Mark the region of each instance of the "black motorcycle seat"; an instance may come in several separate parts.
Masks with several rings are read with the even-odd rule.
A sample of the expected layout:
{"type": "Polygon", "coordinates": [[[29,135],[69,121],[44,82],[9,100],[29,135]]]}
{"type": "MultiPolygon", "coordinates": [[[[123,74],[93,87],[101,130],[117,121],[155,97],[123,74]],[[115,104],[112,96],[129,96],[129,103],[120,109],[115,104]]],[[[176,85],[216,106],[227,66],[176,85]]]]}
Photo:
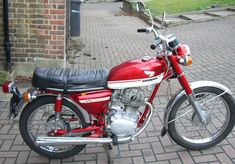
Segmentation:
{"type": "Polygon", "coordinates": [[[41,90],[51,90],[67,92],[93,90],[107,88],[107,82],[109,74],[109,70],[101,69],[81,69],[59,68],[47,68],[37,67],[34,71],[34,72],[32,80],[32,85],[37,88],[41,90]]]}

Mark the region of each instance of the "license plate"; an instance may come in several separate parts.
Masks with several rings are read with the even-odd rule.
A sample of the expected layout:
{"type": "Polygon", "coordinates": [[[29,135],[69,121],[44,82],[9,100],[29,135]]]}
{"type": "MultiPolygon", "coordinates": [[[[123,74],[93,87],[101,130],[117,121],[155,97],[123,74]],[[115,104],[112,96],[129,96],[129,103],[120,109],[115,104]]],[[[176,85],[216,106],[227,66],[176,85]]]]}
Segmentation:
{"type": "Polygon", "coordinates": [[[10,108],[8,118],[11,119],[12,115],[14,119],[17,115],[19,111],[24,103],[22,99],[23,98],[18,97],[18,96],[13,94],[13,95],[10,100],[10,108]]]}

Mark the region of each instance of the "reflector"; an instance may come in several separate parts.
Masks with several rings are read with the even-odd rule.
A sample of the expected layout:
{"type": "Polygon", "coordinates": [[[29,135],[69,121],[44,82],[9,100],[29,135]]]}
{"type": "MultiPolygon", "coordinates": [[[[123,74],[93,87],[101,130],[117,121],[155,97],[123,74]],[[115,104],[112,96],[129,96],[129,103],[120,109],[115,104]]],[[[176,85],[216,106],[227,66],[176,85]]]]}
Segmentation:
{"type": "Polygon", "coordinates": [[[4,82],[4,84],[2,85],[2,89],[3,93],[9,93],[10,89],[10,84],[13,82],[9,81],[8,81],[4,82]]]}

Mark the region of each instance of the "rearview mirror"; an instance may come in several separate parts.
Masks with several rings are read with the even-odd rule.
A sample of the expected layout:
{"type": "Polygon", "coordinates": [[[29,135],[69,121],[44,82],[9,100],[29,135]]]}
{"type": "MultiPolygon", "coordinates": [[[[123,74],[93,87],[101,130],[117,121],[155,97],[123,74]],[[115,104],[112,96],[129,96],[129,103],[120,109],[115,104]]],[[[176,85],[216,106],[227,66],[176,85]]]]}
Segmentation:
{"type": "Polygon", "coordinates": [[[137,1],[136,8],[137,12],[144,13],[145,11],[145,4],[144,3],[139,1],[138,3],[137,1]]]}

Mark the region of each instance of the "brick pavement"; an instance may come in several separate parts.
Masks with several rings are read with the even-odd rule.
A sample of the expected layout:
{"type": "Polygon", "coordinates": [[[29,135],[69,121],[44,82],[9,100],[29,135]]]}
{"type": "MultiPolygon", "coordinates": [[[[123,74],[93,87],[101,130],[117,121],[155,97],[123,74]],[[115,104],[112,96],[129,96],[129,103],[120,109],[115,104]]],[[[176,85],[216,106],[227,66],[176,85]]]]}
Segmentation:
{"type": "MultiPolygon", "coordinates": [[[[119,3],[102,3],[100,4],[87,4],[82,7],[82,34],[81,39],[85,46],[81,51],[74,54],[77,63],[74,67],[105,67],[109,68],[125,60],[138,57],[145,55],[155,55],[149,48],[152,39],[152,35],[139,34],[135,33],[137,28],[146,27],[145,23],[137,18],[126,16],[120,16],[118,9],[119,3]]],[[[185,68],[185,71],[191,81],[202,80],[213,80],[224,84],[230,88],[232,92],[235,92],[235,73],[235,55],[233,54],[235,51],[235,17],[231,17],[223,20],[188,25],[171,28],[167,31],[176,34],[181,41],[188,44],[191,48],[194,64],[188,68],[185,68]]],[[[113,147],[111,154],[114,163],[137,163],[135,164],[149,163],[235,163],[235,130],[220,144],[210,149],[199,151],[195,151],[187,150],[177,145],[167,136],[163,138],[159,136],[162,125],[162,120],[163,110],[167,103],[167,99],[164,85],[160,96],[156,98],[154,107],[157,109],[150,124],[145,131],[130,144],[125,144],[113,147]]],[[[0,163],[48,163],[55,164],[60,163],[67,164],[71,163],[82,164],[100,164],[107,163],[107,157],[104,149],[102,145],[89,145],[79,154],[67,159],[59,160],[50,160],[40,156],[29,149],[23,142],[19,134],[18,119],[10,121],[6,120],[8,109],[8,102],[0,102],[0,163]]]]}

